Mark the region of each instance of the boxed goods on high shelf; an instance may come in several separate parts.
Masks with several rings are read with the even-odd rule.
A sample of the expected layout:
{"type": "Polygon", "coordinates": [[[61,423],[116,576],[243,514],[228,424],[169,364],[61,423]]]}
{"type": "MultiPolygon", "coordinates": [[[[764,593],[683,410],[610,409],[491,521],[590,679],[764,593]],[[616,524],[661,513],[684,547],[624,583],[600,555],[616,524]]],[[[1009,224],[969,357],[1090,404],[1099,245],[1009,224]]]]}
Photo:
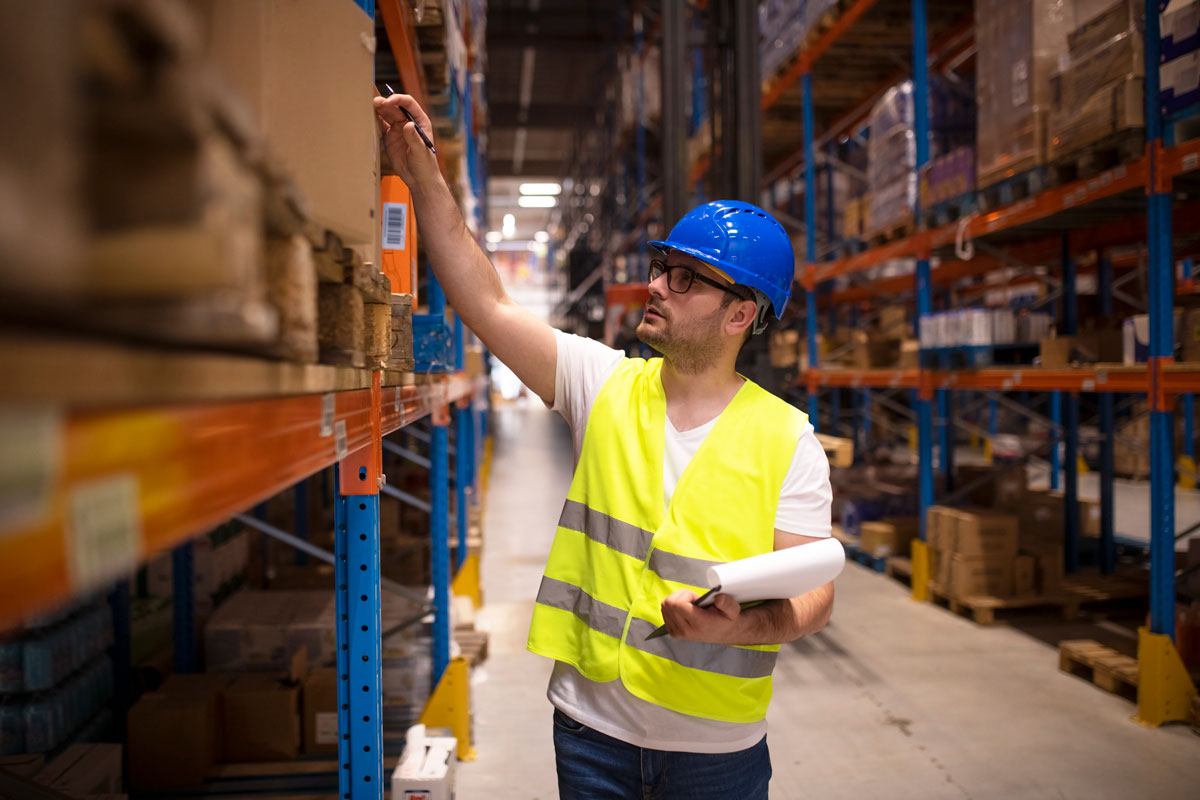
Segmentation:
{"type": "MultiPolygon", "coordinates": [[[[916,161],[912,81],[905,81],[887,91],[872,109],[868,123],[871,132],[868,147],[869,222],[863,228],[867,235],[911,224],[913,210],[917,197],[918,180],[914,173],[916,161]]],[[[970,91],[947,79],[932,75],[929,83],[930,143],[930,159],[973,145],[975,136],[975,110],[970,91]]],[[[954,181],[953,176],[947,175],[947,181],[954,181]]]]}
{"type": "Polygon", "coordinates": [[[55,230],[47,235],[34,223],[0,231],[0,288],[16,319],[145,341],[249,352],[306,364],[318,361],[318,281],[357,286],[379,260],[368,266],[343,244],[374,242],[378,237],[378,136],[369,94],[374,64],[374,22],[352,1],[156,3],[145,0],[114,0],[104,3],[58,4],[72,11],[62,20],[49,8],[3,30],[20,32],[20,43],[0,48],[14,60],[11,105],[28,109],[0,146],[0,174],[22,207],[55,230]],[[314,117],[293,99],[296,84],[329,100],[314,117]],[[42,64],[39,55],[65,49],[80,55],[66,62],[42,64]],[[20,268],[31,253],[41,262],[36,269],[20,268]],[[21,100],[26,87],[32,87],[37,102],[21,100]],[[29,231],[43,243],[26,241],[29,231]]]}
{"type": "Polygon", "coordinates": [[[29,620],[23,629],[8,634],[0,643],[0,693],[5,696],[0,708],[0,755],[47,752],[58,748],[94,720],[107,706],[112,694],[112,666],[107,651],[113,641],[111,610],[104,601],[88,599],[79,601],[51,615],[29,620]]]}
{"type": "Polygon", "coordinates": [[[1166,3],[1160,2],[1161,65],[1160,70],[1160,110],[1165,114],[1181,111],[1200,101],[1200,0],[1171,0],[1166,3]]]}
{"type": "Polygon", "coordinates": [[[765,80],[773,75],[792,60],[804,44],[822,28],[822,24],[830,20],[837,10],[838,0],[768,0],[759,6],[761,74],[765,80]]]}
{"type": "Polygon", "coordinates": [[[1144,4],[1138,0],[1121,0],[1108,6],[1088,0],[1074,0],[1074,17],[1076,25],[1068,35],[1068,66],[1055,76],[1055,103],[1048,125],[1048,159],[1052,162],[1069,161],[1063,165],[1068,171],[1057,178],[1062,181],[1086,176],[1097,169],[1139,158],[1144,151],[1144,4]]]}
{"type": "MultiPolygon", "coordinates": [[[[218,605],[241,585],[248,561],[250,536],[240,523],[230,522],[192,540],[193,585],[192,590],[197,620],[207,619],[218,605]]],[[[168,600],[174,597],[174,580],[172,554],[164,553],[151,560],[146,566],[146,594],[150,597],[168,600]]]]}
{"type": "Polygon", "coordinates": [[[920,347],[928,349],[1023,344],[1037,344],[1050,330],[1053,320],[1050,314],[1038,312],[1017,313],[1010,309],[965,308],[951,311],[937,312],[922,317],[920,323],[920,347]]]}
{"type": "Polygon", "coordinates": [[[985,187],[1044,165],[1046,161],[1046,127],[1053,102],[1052,79],[1067,53],[1067,35],[1073,28],[1073,6],[1068,0],[975,0],[975,23],[978,124],[979,137],[976,146],[978,187],[985,187]]]}

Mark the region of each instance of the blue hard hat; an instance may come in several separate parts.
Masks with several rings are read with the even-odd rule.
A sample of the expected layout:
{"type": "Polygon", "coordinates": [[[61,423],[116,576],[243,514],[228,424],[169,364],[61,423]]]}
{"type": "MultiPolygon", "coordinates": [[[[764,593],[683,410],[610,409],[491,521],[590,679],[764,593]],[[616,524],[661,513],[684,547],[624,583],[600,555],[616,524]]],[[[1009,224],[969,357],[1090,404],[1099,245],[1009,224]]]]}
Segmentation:
{"type": "Polygon", "coordinates": [[[795,257],[791,240],[780,223],[766,211],[750,203],[731,200],[719,200],[705,203],[686,214],[674,227],[665,241],[650,241],[649,244],[665,254],[672,250],[691,256],[726,274],[733,282],[758,290],[769,302],[776,317],[781,318],[790,297],[795,268],[795,257]]]}

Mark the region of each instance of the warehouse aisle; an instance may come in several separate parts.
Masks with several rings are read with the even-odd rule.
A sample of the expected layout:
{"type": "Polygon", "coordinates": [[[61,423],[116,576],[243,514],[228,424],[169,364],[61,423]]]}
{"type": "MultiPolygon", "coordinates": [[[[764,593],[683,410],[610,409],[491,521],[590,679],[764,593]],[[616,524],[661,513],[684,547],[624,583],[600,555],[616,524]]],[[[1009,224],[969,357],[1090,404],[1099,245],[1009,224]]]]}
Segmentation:
{"type": "MultiPolygon", "coordinates": [[[[785,647],[776,670],[776,694],[769,714],[773,764],[772,798],[1064,798],[1193,797],[1200,778],[1200,739],[1184,727],[1148,731],[1131,722],[1132,704],[1057,671],[1057,653],[1049,646],[1009,627],[980,628],[937,607],[913,604],[901,584],[851,564],[838,581],[833,623],[820,634],[785,647]]],[[[567,428],[558,416],[533,403],[498,408],[494,421],[495,445],[485,531],[483,624],[491,628],[490,656],[474,689],[477,762],[460,766],[459,797],[526,800],[556,797],[549,705],[544,694],[551,665],[523,650],[532,604],[572,465],[567,428]]]]}

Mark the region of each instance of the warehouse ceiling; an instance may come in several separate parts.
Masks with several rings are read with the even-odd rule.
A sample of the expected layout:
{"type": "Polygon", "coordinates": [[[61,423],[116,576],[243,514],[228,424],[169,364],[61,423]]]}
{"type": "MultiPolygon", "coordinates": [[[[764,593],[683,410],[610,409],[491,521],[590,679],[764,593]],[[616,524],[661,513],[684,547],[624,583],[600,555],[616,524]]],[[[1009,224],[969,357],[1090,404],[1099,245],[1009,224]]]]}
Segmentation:
{"type": "Polygon", "coordinates": [[[547,228],[550,215],[549,209],[522,209],[517,204],[517,188],[522,181],[558,182],[572,175],[566,160],[575,131],[593,123],[601,108],[603,88],[614,72],[614,42],[620,19],[617,4],[595,0],[488,0],[486,90],[488,105],[488,163],[491,228],[499,231],[505,213],[515,215],[517,240],[547,228]]]}

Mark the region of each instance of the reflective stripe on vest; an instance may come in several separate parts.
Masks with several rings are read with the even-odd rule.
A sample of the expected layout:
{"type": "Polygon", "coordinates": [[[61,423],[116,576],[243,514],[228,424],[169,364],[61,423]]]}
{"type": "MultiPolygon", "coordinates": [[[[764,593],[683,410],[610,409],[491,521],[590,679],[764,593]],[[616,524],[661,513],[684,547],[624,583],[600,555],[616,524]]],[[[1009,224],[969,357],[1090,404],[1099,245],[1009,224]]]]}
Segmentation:
{"type": "Polygon", "coordinates": [[[661,602],[680,588],[707,591],[707,570],[714,565],[771,551],[779,492],[808,417],[747,381],[721,414],[679,479],[668,507],[664,508],[662,480],[666,398],[659,377],[661,360],[626,359],[620,362],[593,402],[576,471],[535,604],[528,649],[573,665],[594,682],[620,679],[631,693],[649,702],[689,715],[734,722],[751,722],[765,716],[778,646],[728,646],[691,642],[665,637],[649,641],[645,637],[661,623],[661,602]]]}

